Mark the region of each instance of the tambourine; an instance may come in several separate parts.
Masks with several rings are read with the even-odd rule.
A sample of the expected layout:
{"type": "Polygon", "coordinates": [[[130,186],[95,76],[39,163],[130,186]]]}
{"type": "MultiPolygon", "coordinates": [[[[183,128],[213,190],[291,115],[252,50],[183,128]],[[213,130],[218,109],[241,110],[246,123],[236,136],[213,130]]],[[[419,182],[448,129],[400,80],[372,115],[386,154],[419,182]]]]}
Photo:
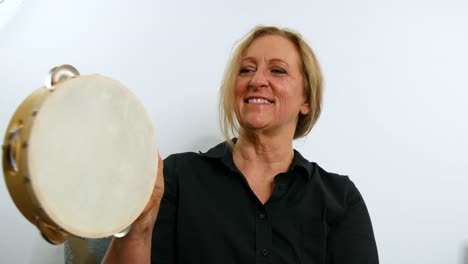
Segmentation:
{"type": "Polygon", "coordinates": [[[115,80],[99,75],[80,75],[76,69],[69,65],[63,65],[50,70],[45,86],[38,89],[25,99],[17,109],[8,126],[3,146],[3,170],[9,193],[20,212],[37,227],[48,242],[59,245],[69,236],[85,238],[101,238],[111,236],[122,236],[127,233],[131,225],[144,209],[151,195],[156,181],[158,162],[158,151],[153,126],[143,106],[132,92],[115,80]]]}

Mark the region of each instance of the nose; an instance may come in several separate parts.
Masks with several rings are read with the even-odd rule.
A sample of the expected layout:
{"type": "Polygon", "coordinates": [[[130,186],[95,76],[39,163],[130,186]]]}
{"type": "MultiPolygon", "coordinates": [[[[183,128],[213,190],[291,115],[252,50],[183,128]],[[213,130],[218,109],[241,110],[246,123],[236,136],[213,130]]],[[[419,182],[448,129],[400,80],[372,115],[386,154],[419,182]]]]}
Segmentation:
{"type": "Polygon", "coordinates": [[[249,83],[249,86],[253,88],[257,88],[266,87],[268,84],[268,80],[266,75],[264,71],[260,69],[257,69],[257,70],[253,76],[249,83]]]}

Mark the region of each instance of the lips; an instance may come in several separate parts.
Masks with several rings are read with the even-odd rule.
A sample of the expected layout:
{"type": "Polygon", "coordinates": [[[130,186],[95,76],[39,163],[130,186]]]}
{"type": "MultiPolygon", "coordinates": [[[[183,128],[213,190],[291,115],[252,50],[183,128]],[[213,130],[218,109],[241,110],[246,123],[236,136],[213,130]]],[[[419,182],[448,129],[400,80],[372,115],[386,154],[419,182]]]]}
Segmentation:
{"type": "Polygon", "coordinates": [[[261,97],[250,97],[246,99],[245,102],[249,104],[264,104],[268,105],[273,104],[273,101],[268,100],[268,99],[261,97]]]}

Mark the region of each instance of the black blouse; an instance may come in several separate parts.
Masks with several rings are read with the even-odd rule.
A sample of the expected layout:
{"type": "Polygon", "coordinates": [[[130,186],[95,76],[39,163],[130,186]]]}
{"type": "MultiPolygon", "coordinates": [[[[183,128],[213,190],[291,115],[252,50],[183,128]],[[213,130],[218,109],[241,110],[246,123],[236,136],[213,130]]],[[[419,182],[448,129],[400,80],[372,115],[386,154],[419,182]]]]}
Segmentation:
{"type": "Polygon", "coordinates": [[[249,186],[245,178],[235,165],[230,151],[225,142],[203,154],[187,153],[171,155],[164,162],[165,191],[152,237],[152,263],[209,264],[285,263],[370,264],[378,263],[378,256],[372,226],[366,206],[360,193],[348,177],[327,172],[315,163],[308,162],[299,152],[295,151],[293,161],[288,171],[277,175],[274,180],[274,191],[265,205],[260,202],[249,186]]]}

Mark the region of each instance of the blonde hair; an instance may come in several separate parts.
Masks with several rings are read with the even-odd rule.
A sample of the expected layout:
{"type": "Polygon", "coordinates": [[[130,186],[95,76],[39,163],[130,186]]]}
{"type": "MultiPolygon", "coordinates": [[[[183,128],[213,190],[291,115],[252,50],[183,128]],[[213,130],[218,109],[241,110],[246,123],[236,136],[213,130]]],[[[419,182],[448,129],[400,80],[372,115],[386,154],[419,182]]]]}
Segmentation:
{"type": "Polygon", "coordinates": [[[235,116],[234,107],[234,90],[235,84],[240,68],[241,59],[244,54],[253,41],[262,36],[271,35],[276,35],[284,37],[292,42],[297,49],[301,59],[303,71],[305,95],[310,107],[310,112],[305,115],[299,114],[298,120],[294,135],[294,139],[306,136],[310,131],[320,116],[322,105],[323,83],[323,79],[319,63],[311,47],[305,42],[300,34],[289,29],[282,29],[271,26],[257,26],[249,32],[237,46],[234,51],[227,67],[225,71],[220,90],[219,111],[219,120],[222,133],[229,145],[232,145],[231,138],[239,135],[239,125],[235,116]]]}

